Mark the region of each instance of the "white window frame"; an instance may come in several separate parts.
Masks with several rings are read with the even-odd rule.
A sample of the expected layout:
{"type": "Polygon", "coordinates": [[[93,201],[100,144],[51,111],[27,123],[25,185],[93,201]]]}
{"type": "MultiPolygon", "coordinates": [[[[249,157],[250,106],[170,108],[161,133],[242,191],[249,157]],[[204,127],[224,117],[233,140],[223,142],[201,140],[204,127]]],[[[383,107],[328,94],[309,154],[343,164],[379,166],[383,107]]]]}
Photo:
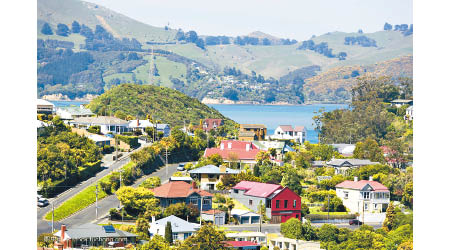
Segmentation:
{"type": "Polygon", "coordinates": [[[348,191],[343,191],[344,197],[344,199],[348,199],[349,193],[348,191]]]}

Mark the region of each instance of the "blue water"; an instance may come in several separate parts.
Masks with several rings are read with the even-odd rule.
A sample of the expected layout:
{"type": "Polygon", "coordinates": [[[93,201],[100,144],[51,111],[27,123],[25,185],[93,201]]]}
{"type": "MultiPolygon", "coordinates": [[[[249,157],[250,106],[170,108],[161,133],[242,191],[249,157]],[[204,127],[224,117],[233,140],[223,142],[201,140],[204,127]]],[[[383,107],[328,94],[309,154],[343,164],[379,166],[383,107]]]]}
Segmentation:
{"type": "MultiPolygon", "coordinates": [[[[315,132],[312,118],[318,110],[322,108],[326,111],[331,111],[337,109],[348,108],[348,104],[323,104],[301,105],[251,105],[241,104],[237,105],[215,104],[210,104],[209,106],[216,109],[227,117],[239,123],[256,124],[262,124],[266,125],[269,135],[273,134],[275,129],[280,125],[305,126],[307,130],[307,140],[313,143],[318,143],[318,138],[316,130],[315,132]]],[[[84,101],[51,101],[57,107],[64,107],[73,105],[78,106],[89,102],[84,101]]]]}
{"type": "Polygon", "coordinates": [[[337,109],[348,108],[348,104],[323,104],[301,105],[243,105],[210,104],[209,106],[216,109],[227,117],[239,123],[250,124],[263,124],[267,127],[269,135],[273,134],[275,129],[280,125],[305,126],[307,130],[307,140],[313,143],[318,143],[318,138],[317,133],[314,129],[312,117],[316,115],[315,112],[322,108],[326,111],[331,111],[337,109]]]}

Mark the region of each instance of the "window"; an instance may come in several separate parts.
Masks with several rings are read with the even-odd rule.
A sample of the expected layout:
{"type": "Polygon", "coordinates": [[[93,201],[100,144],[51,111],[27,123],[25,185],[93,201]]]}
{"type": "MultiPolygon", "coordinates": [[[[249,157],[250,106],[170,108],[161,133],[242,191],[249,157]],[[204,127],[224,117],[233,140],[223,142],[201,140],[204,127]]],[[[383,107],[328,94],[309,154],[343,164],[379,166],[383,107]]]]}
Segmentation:
{"type": "Polygon", "coordinates": [[[173,241],[179,240],[178,239],[178,233],[172,233],[172,235],[173,241]]]}
{"type": "Polygon", "coordinates": [[[190,198],[190,199],[189,203],[192,204],[193,204],[197,205],[198,201],[197,202],[197,198],[190,198]]]}
{"type": "Polygon", "coordinates": [[[237,193],[236,194],[240,191],[237,189],[232,190],[235,192],[233,193],[237,193]]]}
{"type": "Polygon", "coordinates": [[[344,198],[347,199],[348,199],[348,192],[346,191],[342,192],[344,193],[344,198]]]}
{"type": "Polygon", "coordinates": [[[216,176],[213,174],[208,174],[208,178],[214,178],[216,176]]]}
{"type": "Polygon", "coordinates": [[[192,235],[192,233],[184,233],[184,239],[186,239],[192,235]]]}
{"type": "Polygon", "coordinates": [[[280,204],[279,205],[280,201],[278,200],[276,200],[276,208],[279,208],[280,204]]]}
{"type": "Polygon", "coordinates": [[[288,206],[288,200],[284,200],[284,208],[287,208],[288,206]]]}
{"type": "Polygon", "coordinates": [[[368,210],[368,204],[366,203],[364,203],[364,210],[368,210]]]}
{"type": "Polygon", "coordinates": [[[293,203],[293,208],[296,208],[296,200],[294,200],[293,203]]]}
{"type": "Polygon", "coordinates": [[[271,208],[271,200],[267,199],[269,200],[266,200],[266,206],[267,208],[271,208]]]}
{"type": "Polygon", "coordinates": [[[369,199],[370,197],[370,192],[361,192],[362,194],[363,199],[369,199]]]}
{"type": "Polygon", "coordinates": [[[211,199],[210,198],[206,198],[204,199],[203,200],[203,205],[210,205],[211,203],[211,199]]]}
{"type": "Polygon", "coordinates": [[[252,206],[252,202],[253,203],[251,199],[249,201],[249,205],[252,206]]]}

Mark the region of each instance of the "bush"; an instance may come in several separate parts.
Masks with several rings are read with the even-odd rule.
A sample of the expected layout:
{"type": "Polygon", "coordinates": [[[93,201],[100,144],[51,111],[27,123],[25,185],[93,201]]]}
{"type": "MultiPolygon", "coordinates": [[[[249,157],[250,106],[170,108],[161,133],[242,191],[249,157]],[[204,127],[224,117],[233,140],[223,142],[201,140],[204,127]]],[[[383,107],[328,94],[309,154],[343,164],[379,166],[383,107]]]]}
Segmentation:
{"type": "MultiPolygon", "coordinates": [[[[328,215],[326,214],[309,214],[305,216],[305,218],[311,220],[309,221],[322,220],[326,220],[328,219],[328,215]]],[[[330,220],[335,219],[343,219],[341,220],[348,219],[356,219],[356,215],[354,214],[336,215],[331,215],[330,213],[329,218],[330,220]]]]}
{"type": "Polygon", "coordinates": [[[139,147],[138,138],[137,136],[132,136],[116,135],[116,139],[124,142],[130,145],[130,147],[135,148],[139,147]]]}
{"type": "Polygon", "coordinates": [[[336,196],[336,191],[332,190],[327,191],[325,190],[320,190],[318,191],[310,192],[308,195],[308,197],[309,201],[314,202],[322,202],[327,201],[329,195],[331,199],[338,196],[336,196]]]}
{"type": "Polygon", "coordinates": [[[104,145],[102,149],[102,153],[105,154],[109,154],[114,152],[115,151],[114,147],[113,147],[109,145],[104,145]]]}
{"type": "Polygon", "coordinates": [[[121,219],[121,215],[119,211],[115,208],[111,208],[109,211],[110,219],[121,219]]]}
{"type": "Polygon", "coordinates": [[[93,125],[95,126],[90,126],[87,130],[88,132],[96,134],[101,134],[101,129],[99,125],[93,125]]]}

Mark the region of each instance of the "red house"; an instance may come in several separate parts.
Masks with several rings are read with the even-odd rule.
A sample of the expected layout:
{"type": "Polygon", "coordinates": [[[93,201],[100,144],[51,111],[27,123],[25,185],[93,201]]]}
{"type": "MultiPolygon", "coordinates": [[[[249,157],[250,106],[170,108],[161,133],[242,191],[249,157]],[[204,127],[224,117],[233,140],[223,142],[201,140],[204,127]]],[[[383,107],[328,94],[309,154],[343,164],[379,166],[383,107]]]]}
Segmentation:
{"type": "Polygon", "coordinates": [[[256,147],[252,142],[248,142],[233,140],[225,140],[221,141],[220,148],[207,148],[204,153],[203,157],[207,157],[214,154],[219,154],[223,158],[225,162],[236,160],[241,163],[246,164],[256,164],[256,156],[261,150],[256,147]]]}
{"type": "Polygon", "coordinates": [[[272,223],[279,223],[284,222],[291,218],[301,218],[301,197],[287,187],[282,187],[281,185],[264,183],[247,181],[242,181],[233,187],[230,193],[230,197],[235,199],[252,210],[257,212],[259,204],[264,204],[266,207],[266,215],[270,218],[272,223]]]}

